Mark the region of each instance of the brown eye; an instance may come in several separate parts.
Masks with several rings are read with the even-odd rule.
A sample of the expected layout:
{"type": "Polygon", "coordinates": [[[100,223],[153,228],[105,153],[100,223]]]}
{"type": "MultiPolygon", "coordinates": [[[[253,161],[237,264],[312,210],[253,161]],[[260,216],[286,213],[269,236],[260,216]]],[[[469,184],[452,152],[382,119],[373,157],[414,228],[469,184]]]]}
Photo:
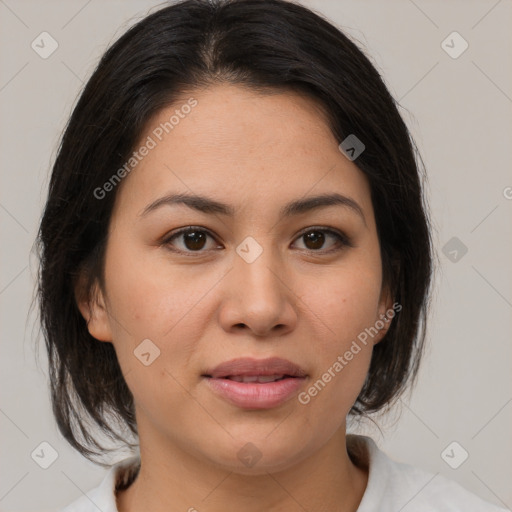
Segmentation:
{"type": "Polygon", "coordinates": [[[199,250],[203,248],[206,242],[206,237],[204,232],[196,231],[191,231],[183,234],[183,239],[185,246],[189,249],[194,251],[199,250]]]}
{"type": "Polygon", "coordinates": [[[203,250],[207,246],[208,238],[213,239],[213,238],[207,231],[193,227],[187,227],[176,232],[166,239],[163,243],[165,245],[170,246],[170,248],[175,247],[178,252],[206,252],[207,248],[203,250]],[[176,245],[175,240],[179,241],[182,243],[176,245]]]}
{"type": "Polygon", "coordinates": [[[335,250],[344,248],[346,246],[352,246],[348,238],[343,234],[331,229],[319,228],[310,228],[300,235],[297,240],[301,240],[302,238],[306,250],[309,250],[315,252],[330,252],[335,250]],[[335,244],[331,244],[330,248],[325,249],[324,246],[329,239],[334,239],[335,244]]]}
{"type": "Polygon", "coordinates": [[[308,249],[312,249],[316,250],[321,249],[325,241],[325,234],[320,231],[311,231],[303,236],[305,244],[308,249]]]}

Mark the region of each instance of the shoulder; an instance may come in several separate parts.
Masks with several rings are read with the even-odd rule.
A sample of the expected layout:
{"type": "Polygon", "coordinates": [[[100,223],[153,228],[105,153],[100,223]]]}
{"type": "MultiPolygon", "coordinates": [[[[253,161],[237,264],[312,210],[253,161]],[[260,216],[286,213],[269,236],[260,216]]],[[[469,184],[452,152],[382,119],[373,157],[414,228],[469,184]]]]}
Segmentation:
{"type": "Polygon", "coordinates": [[[502,512],[506,510],[483,500],[456,482],[449,479],[438,473],[432,473],[411,465],[394,461],[377,447],[376,443],[369,437],[349,435],[347,441],[350,450],[368,466],[369,472],[368,484],[357,512],[395,512],[399,509],[403,512],[502,512]]]}
{"type": "Polygon", "coordinates": [[[133,456],[119,462],[110,468],[104,476],[100,484],[96,487],[87,492],[65,507],[59,510],[59,512],[98,512],[99,509],[102,512],[117,512],[116,499],[116,490],[122,488],[128,487],[137,474],[140,464],[140,460],[139,456],[133,456]]]}

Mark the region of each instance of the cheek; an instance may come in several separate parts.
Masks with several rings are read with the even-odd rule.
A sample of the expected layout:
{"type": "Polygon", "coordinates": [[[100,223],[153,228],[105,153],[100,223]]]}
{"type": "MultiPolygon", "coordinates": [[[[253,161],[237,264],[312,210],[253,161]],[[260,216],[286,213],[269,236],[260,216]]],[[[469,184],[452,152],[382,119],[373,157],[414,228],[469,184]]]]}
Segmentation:
{"type": "Polygon", "coordinates": [[[165,250],[160,247],[138,247],[133,243],[122,243],[113,235],[106,260],[106,279],[109,284],[109,295],[111,299],[111,312],[134,338],[150,338],[161,339],[172,330],[175,325],[196,306],[199,300],[211,286],[208,275],[193,275],[192,265],[176,272],[166,259],[165,250]]]}
{"type": "Polygon", "coordinates": [[[356,399],[367,375],[372,354],[372,345],[368,330],[378,320],[381,277],[379,265],[380,261],[373,257],[365,260],[359,253],[329,274],[329,279],[323,279],[318,286],[309,287],[309,292],[301,294],[308,307],[303,313],[317,326],[317,336],[315,336],[315,349],[311,354],[314,359],[315,374],[308,394],[315,403],[314,407],[326,408],[338,412],[341,419],[356,399]]]}
{"type": "Polygon", "coordinates": [[[378,317],[381,279],[380,269],[361,263],[353,265],[347,265],[329,274],[329,278],[323,280],[319,286],[310,287],[308,292],[302,294],[303,300],[320,320],[327,334],[325,341],[327,346],[332,345],[332,338],[336,339],[337,348],[341,348],[347,342],[355,338],[368,327],[374,325],[378,317]]]}
{"type": "Polygon", "coordinates": [[[308,317],[318,325],[315,347],[311,354],[315,371],[304,394],[299,398],[304,407],[309,408],[308,415],[323,419],[316,427],[323,429],[326,435],[333,432],[345,418],[358,396],[366,378],[371,360],[373,346],[370,338],[365,330],[374,325],[378,317],[378,301],[380,293],[379,280],[380,274],[362,267],[351,267],[343,271],[339,271],[304,299],[312,307],[308,317]],[[319,317],[321,322],[312,319],[319,317]]]}
{"type": "Polygon", "coordinates": [[[183,389],[178,382],[188,387],[197,377],[196,373],[187,381],[188,376],[184,374],[184,369],[190,368],[190,360],[197,351],[208,317],[208,299],[205,295],[221,277],[218,272],[199,272],[191,265],[178,270],[170,264],[161,248],[139,248],[126,243],[122,244],[113,236],[106,260],[106,276],[110,301],[113,342],[120,365],[127,376],[127,382],[136,400],[152,409],[152,402],[165,390],[165,394],[173,404],[183,399],[183,389]],[[148,351],[152,362],[147,366],[136,356],[148,351]]]}

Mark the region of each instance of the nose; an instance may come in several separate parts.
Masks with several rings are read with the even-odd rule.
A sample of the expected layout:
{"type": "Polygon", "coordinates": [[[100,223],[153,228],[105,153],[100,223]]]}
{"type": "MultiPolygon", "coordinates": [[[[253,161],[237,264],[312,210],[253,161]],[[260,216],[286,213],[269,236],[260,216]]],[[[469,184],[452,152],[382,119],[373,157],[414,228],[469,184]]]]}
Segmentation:
{"type": "Polygon", "coordinates": [[[257,259],[249,263],[237,254],[234,260],[234,266],[223,281],[222,300],[219,315],[219,320],[224,330],[231,333],[247,331],[258,337],[270,337],[281,336],[292,331],[296,328],[297,320],[296,301],[298,300],[293,290],[293,284],[282,263],[272,253],[271,249],[264,249],[257,259]]]}

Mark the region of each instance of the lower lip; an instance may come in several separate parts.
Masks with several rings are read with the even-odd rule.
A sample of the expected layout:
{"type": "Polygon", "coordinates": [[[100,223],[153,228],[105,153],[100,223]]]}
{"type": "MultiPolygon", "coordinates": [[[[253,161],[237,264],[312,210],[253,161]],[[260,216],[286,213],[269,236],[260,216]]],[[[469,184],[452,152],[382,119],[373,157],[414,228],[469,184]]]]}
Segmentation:
{"type": "Polygon", "coordinates": [[[208,384],[213,391],[233,404],[241,408],[252,409],[266,409],[276,407],[285,402],[297,393],[306,378],[287,378],[277,381],[266,383],[244,383],[228,379],[207,377],[208,384]]]}

